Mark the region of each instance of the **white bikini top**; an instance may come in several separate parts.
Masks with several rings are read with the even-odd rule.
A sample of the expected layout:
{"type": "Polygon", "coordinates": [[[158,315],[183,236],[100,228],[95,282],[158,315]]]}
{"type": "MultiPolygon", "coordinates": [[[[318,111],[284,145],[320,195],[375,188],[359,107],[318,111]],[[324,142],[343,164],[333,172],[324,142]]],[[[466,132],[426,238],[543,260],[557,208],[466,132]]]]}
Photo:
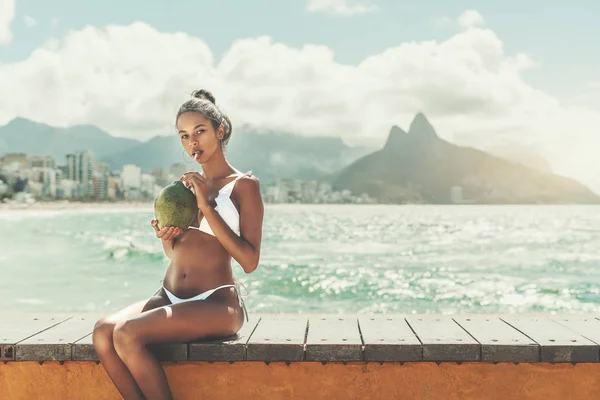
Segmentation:
{"type": "MultiPolygon", "coordinates": [[[[233,180],[222,187],[219,191],[215,201],[217,204],[214,208],[236,235],[240,236],[240,215],[230,197],[236,181],[243,177],[252,173],[250,170],[249,172],[239,175],[233,180]]],[[[190,228],[199,230],[214,236],[214,233],[207,221],[205,217],[203,217],[200,222],[199,227],[188,226],[190,228]]]]}

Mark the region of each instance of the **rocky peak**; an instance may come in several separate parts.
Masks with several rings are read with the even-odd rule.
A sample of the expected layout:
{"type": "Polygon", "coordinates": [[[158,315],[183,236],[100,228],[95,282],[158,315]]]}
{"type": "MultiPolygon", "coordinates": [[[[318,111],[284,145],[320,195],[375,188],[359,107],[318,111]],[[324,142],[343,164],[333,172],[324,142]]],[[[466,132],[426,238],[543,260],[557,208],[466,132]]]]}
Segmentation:
{"type": "Polygon", "coordinates": [[[384,147],[386,149],[396,149],[403,146],[401,145],[405,142],[407,137],[407,133],[398,126],[394,125],[391,129],[384,147]]]}
{"type": "Polygon", "coordinates": [[[408,133],[410,136],[420,140],[429,139],[437,139],[438,137],[433,127],[422,112],[418,112],[412,122],[409,129],[408,133]]]}

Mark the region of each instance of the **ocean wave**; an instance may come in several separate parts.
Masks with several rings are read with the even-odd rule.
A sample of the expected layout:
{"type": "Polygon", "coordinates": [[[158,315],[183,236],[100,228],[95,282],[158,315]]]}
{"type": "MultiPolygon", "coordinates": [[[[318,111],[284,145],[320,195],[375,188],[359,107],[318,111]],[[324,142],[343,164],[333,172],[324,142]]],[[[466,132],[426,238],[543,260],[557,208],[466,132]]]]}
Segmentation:
{"type": "Polygon", "coordinates": [[[42,305],[47,304],[47,301],[41,299],[33,298],[18,298],[20,299],[16,299],[16,302],[21,304],[32,305],[42,305]]]}
{"type": "Polygon", "coordinates": [[[12,222],[30,219],[51,218],[64,213],[56,210],[0,210],[0,220],[12,222]]]}
{"type": "Polygon", "coordinates": [[[108,259],[122,260],[141,259],[156,261],[163,260],[164,254],[162,251],[153,246],[136,243],[130,240],[114,239],[107,239],[104,244],[103,250],[108,259]]]}

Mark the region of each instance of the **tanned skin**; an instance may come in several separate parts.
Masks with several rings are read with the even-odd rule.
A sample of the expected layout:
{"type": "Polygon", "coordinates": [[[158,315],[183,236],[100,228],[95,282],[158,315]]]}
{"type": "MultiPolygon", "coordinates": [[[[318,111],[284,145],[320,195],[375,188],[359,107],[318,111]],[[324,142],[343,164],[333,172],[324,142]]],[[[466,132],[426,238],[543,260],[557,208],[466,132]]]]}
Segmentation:
{"type": "MultiPolygon", "coordinates": [[[[159,230],[156,219],[151,221],[151,225],[159,239],[170,262],[163,280],[163,286],[179,298],[188,298],[219,286],[234,283],[231,262],[234,258],[248,275],[256,269],[260,258],[264,209],[257,177],[246,175],[235,183],[231,198],[240,215],[240,236],[236,235],[214,209],[214,200],[221,188],[241,173],[229,164],[224,155],[220,140],[224,133],[222,124],[215,130],[210,120],[196,112],[185,112],[177,119],[177,129],[182,146],[190,158],[201,164],[203,173],[188,172],[179,179],[195,193],[199,212],[193,226],[198,227],[202,218],[206,218],[215,236],[193,229],[183,230],[167,226],[159,230]]],[[[225,337],[237,333],[244,323],[244,314],[235,289],[230,287],[218,290],[205,300],[191,301],[172,305],[162,288],[150,298],[133,304],[97,322],[93,332],[93,343],[103,367],[124,399],[173,399],[163,367],[145,345],[169,342],[185,342],[208,337],[225,337]]]]}

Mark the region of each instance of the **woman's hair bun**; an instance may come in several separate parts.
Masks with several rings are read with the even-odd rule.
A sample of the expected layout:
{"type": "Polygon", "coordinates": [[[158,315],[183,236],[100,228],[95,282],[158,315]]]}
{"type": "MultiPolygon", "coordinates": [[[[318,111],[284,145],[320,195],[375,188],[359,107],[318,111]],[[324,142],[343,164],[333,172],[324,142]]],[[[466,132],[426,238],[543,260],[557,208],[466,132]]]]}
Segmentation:
{"type": "Polygon", "coordinates": [[[211,103],[216,104],[215,98],[211,92],[203,89],[199,90],[194,90],[191,95],[196,98],[209,100],[211,103]]]}

